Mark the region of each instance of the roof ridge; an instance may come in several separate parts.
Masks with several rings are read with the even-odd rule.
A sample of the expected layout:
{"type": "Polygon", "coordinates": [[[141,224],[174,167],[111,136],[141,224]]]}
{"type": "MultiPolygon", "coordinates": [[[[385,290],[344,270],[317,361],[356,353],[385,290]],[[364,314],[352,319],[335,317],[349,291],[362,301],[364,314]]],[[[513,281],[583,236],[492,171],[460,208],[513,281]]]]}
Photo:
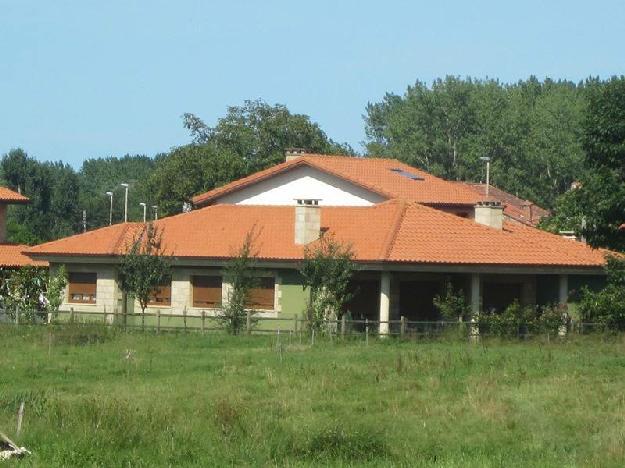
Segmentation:
{"type": "MultiPolygon", "coordinates": [[[[136,224],[134,223],[125,223],[123,224],[124,228],[113,245],[113,251],[116,252],[121,252],[121,251],[120,247],[123,240],[125,240],[129,230],[131,226],[136,226],[136,224]]],[[[139,238],[140,237],[142,237],[145,230],[145,225],[141,230],[139,238]]]]}
{"type": "Polygon", "coordinates": [[[398,233],[406,213],[407,209],[409,205],[405,200],[397,200],[398,208],[398,212],[389,232],[389,237],[385,241],[383,246],[382,259],[387,262],[396,240],[398,233]]]}

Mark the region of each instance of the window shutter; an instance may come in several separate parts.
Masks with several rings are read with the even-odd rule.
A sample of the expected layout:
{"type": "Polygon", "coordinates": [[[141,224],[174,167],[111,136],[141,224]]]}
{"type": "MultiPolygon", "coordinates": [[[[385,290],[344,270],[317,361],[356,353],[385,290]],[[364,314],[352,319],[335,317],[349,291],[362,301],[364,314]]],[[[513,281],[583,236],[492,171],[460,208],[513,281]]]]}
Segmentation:
{"type": "Polygon", "coordinates": [[[153,291],[148,302],[148,305],[155,306],[171,306],[171,279],[166,283],[161,285],[153,291]]]}
{"type": "Polygon", "coordinates": [[[262,277],[258,279],[258,285],[250,290],[246,307],[254,309],[274,310],[275,306],[274,302],[275,296],[275,279],[272,277],[262,277]]]}
{"type": "Polygon", "coordinates": [[[217,308],[221,306],[222,300],[222,278],[219,276],[192,276],[193,296],[193,307],[206,308],[217,308]]]}
{"type": "Polygon", "coordinates": [[[72,303],[95,304],[97,296],[97,273],[69,273],[68,278],[68,302],[72,303]]]}

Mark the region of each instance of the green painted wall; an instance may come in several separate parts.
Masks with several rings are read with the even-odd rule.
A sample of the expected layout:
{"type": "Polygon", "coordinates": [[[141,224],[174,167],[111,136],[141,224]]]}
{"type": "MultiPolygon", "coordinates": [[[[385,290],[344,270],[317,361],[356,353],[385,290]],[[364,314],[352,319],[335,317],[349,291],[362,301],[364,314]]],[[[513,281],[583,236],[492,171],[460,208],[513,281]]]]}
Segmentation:
{"type": "Polygon", "coordinates": [[[298,271],[292,270],[281,270],[279,273],[282,281],[281,288],[281,316],[292,318],[296,316],[301,317],[304,312],[309,295],[309,291],[304,291],[302,286],[303,280],[298,271]]]}

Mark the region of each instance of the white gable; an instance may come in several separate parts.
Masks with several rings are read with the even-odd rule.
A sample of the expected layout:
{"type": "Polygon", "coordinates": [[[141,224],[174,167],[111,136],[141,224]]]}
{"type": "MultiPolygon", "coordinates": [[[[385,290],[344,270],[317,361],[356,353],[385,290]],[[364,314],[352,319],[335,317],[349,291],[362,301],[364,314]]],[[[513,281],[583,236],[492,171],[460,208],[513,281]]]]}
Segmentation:
{"type": "Polygon", "coordinates": [[[385,200],[382,196],[351,183],[345,180],[310,167],[299,167],[228,194],[216,200],[218,204],[283,205],[294,205],[296,199],[320,199],[319,205],[334,206],[368,206],[385,200]]]}

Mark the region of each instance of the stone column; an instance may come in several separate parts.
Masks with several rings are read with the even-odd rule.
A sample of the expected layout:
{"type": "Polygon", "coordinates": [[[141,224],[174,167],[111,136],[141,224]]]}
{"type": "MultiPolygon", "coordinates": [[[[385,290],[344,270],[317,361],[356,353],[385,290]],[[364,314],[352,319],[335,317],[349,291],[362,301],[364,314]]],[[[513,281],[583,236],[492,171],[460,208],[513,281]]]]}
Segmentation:
{"type": "Polygon", "coordinates": [[[568,275],[563,274],[559,276],[559,305],[564,306],[568,305],[568,297],[569,293],[568,280],[568,275]]]}
{"type": "Polygon", "coordinates": [[[379,324],[379,333],[382,337],[388,335],[389,331],[389,326],[388,321],[390,318],[390,307],[391,285],[391,276],[390,272],[382,272],[380,282],[380,307],[379,318],[380,322],[388,322],[379,324]]]}
{"type": "Polygon", "coordinates": [[[470,299],[471,311],[471,321],[470,338],[476,341],[479,337],[479,328],[477,324],[477,320],[481,310],[481,278],[479,273],[472,273],[471,276],[470,299]]]}
{"type": "Polygon", "coordinates": [[[562,324],[559,328],[558,332],[559,336],[564,336],[567,334],[570,323],[570,317],[567,310],[568,304],[569,289],[568,282],[568,275],[562,273],[559,277],[559,295],[558,302],[560,307],[562,311],[562,324]]]}

